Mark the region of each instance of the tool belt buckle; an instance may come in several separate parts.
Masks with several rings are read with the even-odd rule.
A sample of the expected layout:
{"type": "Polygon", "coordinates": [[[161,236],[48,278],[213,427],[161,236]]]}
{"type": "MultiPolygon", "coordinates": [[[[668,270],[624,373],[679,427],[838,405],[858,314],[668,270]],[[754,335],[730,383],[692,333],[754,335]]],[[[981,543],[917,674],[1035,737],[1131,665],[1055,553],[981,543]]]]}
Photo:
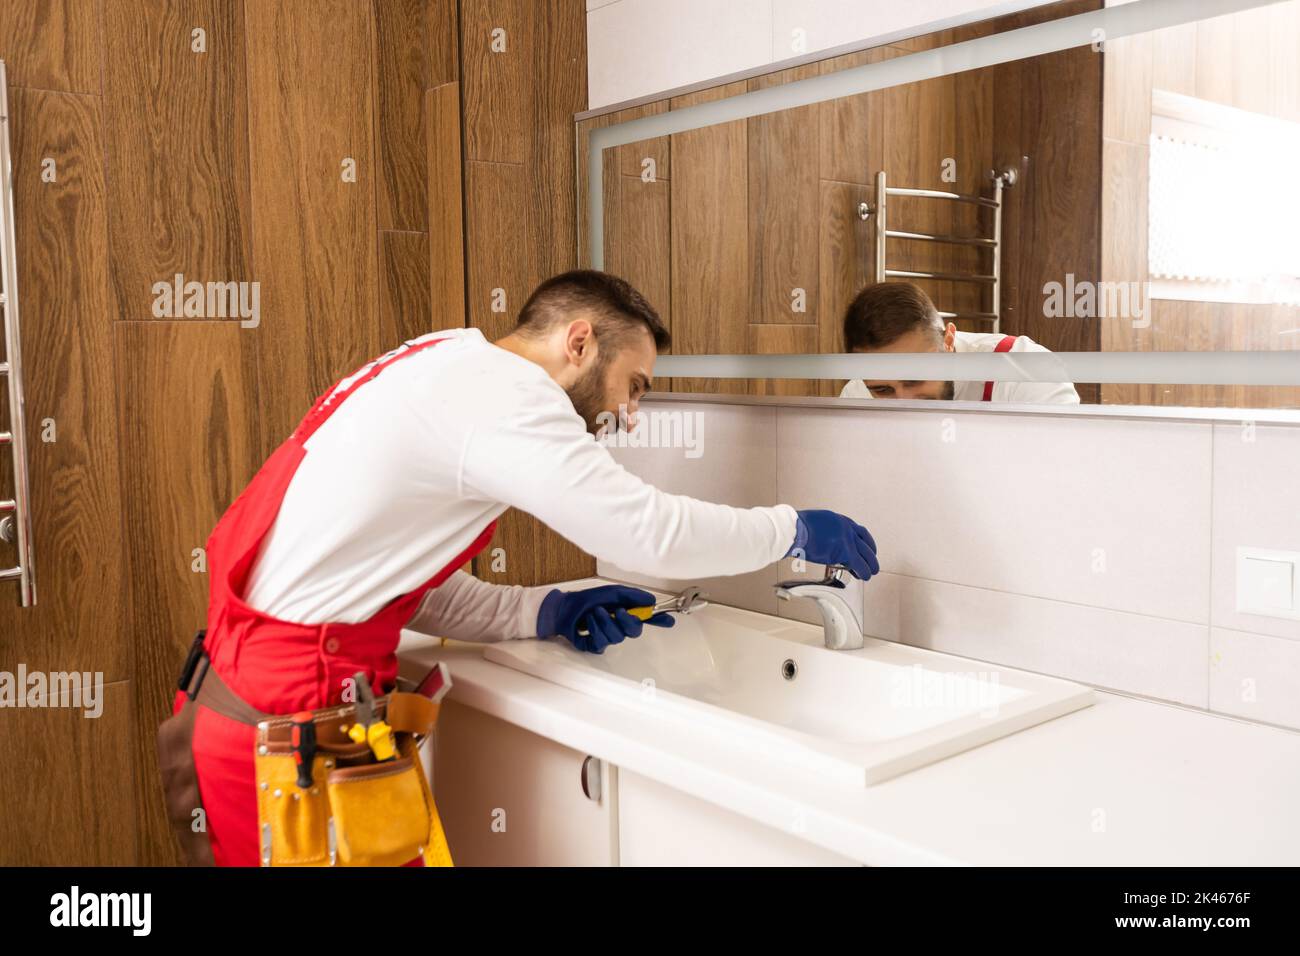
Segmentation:
{"type": "Polygon", "coordinates": [[[195,687],[193,691],[190,690],[190,684],[196,669],[200,661],[205,655],[204,645],[206,633],[206,629],[199,629],[192,642],[183,665],[178,681],[178,690],[184,691],[191,700],[197,695],[199,687],[195,687]]]}

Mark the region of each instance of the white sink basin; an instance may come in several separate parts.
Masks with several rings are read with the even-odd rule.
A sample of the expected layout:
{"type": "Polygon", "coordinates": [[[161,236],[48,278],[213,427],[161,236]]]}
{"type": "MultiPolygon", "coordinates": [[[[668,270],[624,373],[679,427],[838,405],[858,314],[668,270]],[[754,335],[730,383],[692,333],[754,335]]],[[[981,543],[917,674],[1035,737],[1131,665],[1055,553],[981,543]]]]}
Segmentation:
{"type": "Polygon", "coordinates": [[[728,749],[741,749],[765,761],[816,772],[831,780],[859,786],[875,783],[1094,703],[1092,689],[1074,683],[867,637],[863,650],[834,651],[824,648],[821,627],[712,604],[678,619],[673,629],[646,628],[642,636],[608,648],[600,655],[578,652],[562,639],[503,642],[486,647],[486,659],[601,699],[670,721],[686,721],[700,735],[710,735],[728,749]]]}

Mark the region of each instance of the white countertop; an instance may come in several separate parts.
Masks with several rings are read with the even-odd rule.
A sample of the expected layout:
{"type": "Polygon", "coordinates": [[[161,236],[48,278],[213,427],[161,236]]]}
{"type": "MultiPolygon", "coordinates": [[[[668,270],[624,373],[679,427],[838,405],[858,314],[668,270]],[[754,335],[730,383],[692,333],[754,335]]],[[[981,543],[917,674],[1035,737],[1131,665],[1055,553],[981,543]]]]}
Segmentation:
{"type": "Polygon", "coordinates": [[[407,632],[399,653],[403,676],[420,677],[435,660],[446,660],[454,679],[451,699],[787,833],[792,818],[804,822],[799,838],[869,865],[951,864],[1083,866],[1106,865],[1300,865],[1300,733],[1101,691],[1093,705],[869,787],[841,787],[756,764],[671,721],[657,719],[485,660],[482,646],[425,639],[407,632]]]}

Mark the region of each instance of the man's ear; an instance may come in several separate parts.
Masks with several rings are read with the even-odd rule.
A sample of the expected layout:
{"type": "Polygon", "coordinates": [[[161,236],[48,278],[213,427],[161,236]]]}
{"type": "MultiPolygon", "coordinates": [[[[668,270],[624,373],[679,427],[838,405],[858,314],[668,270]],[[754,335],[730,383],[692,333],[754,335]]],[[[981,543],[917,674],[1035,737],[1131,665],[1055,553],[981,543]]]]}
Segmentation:
{"type": "Polygon", "coordinates": [[[944,334],[944,350],[948,352],[954,351],[954,345],[956,330],[955,324],[949,322],[946,327],[944,334]]]}
{"type": "Polygon", "coordinates": [[[588,319],[575,319],[567,325],[565,336],[565,347],[566,357],[571,365],[580,366],[596,346],[592,326],[588,319]]]}

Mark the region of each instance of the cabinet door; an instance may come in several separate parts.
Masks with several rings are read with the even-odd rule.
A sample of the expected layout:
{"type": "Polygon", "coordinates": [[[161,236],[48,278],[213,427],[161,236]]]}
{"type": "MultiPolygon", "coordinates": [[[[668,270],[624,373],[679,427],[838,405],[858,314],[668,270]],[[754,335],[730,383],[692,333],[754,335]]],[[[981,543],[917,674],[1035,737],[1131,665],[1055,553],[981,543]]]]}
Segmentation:
{"type": "Polygon", "coordinates": [[[618,799],[619,855],[622,866],[856,866],[855,862],[798,838],[796,819],[792,817],[790,832],[773,828],[623,769],[617,773],[618,799]]]}
{"type": "Polygon", "coordinates": [[[583,787],[585,754],[448,699],[442,704],[433,745],[432,780],[435,798],[455,864],[470,866],[528,865],[533,866],[604,866],[616,863],[613,769],[593,758],[587,766],[589,798],[583,787]]]}

